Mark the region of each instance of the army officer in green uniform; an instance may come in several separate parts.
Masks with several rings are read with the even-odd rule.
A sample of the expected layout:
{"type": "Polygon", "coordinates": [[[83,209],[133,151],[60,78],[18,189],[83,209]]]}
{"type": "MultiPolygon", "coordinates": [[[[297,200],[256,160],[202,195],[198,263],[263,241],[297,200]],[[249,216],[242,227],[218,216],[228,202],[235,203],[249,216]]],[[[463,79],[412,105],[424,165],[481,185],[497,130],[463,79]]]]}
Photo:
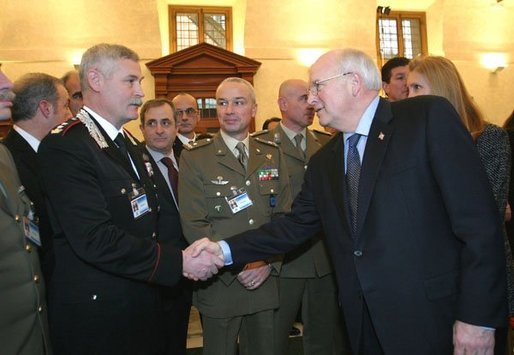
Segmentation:
{"type": "MultiPolygon", "coordinates": [[[[179,205],[184,234],[189,243],[207,236],[212,240],[220,240],[232,234],[255,228],[269,221],[275,215],[287,212],[292,202],[285,162],[276,143],[249,136],[250,121],[255,117],[257,107],[254,90],[250,83],[240,78],[227,78],[219,86],[216,93],[217,113],[220,124],[220,132],[211,139],[202,140],[186,147],[181,156],[180,167],[179,205]]],[[[269,260],[264,260],[247,265],[242,269],[224,269],[213,279],[199,284],[192,299],[202,316],[204,334],[204,355],[227,355],[236,354],[238,336],[240,345],[239,354],[273,354],[275,332],[272,312],[279,306],[278,281],[280,262],[269,260]]]]}

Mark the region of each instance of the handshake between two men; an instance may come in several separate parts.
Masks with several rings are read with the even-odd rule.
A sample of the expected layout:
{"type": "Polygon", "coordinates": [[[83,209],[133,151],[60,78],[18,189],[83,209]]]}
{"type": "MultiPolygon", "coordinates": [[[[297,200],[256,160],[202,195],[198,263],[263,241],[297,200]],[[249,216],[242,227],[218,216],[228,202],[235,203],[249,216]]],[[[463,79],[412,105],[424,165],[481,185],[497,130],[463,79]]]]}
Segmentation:
{"type": "MultiPolygon", "coordinates": [[[[221,247],[219,243],[210,241],[207,237],[196,241],[183,251],[183,276],[196,281],[200,280],[204,281],[217,274],[219,269],[225,265],[224,255],[221,247]]],[[[237,280],[248,290],[254,290],[260,287],[267,279],[271,273],[271,265],[263,261],[257,261],[245,265],[242,271],[238,273],[237,280]]]]}
{"type": "Polygon", "coordinates": [[[192,243],[189,247],[182,251],[183,257],[183,276],[196,281],[200,280],[204,281],[218,273],[218,270],[224,266],[224,257],[221,248],[218,243],[210,241],[208,238],[203,238],[192,243]]]}

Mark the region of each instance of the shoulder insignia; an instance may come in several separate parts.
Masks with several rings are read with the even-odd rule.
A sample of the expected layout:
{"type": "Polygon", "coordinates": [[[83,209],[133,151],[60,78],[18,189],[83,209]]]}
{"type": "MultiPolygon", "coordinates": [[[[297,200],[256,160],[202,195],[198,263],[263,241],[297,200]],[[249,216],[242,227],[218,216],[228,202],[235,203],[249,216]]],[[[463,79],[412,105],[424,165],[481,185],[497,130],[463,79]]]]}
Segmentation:
{"type": "Polygon", "coordinates": [[[255,141],[278,148],[278,145],[275,143],[271,141],[263,139],[257,137],[256,139],[255,137],[255,141]]]}
{"type": "Polygon", "coordinates": [[[264,129],[266,130],[257,131],[250,134],[251,137],[257,137],[264,134],[268,133],[269,131],[268,129],[264,129]]]}
{"type": "Polygon", "coordinates": [[[332,136],[331,134],[325,131],[320,130],[316,129],[313,129],[312,131],[317,134],[321,134],[327,136],[332,136]]]}
{"type": "Polygon", "coordinates": [[[63,135],[72,127],[76,125],[81,122],[80,120],[75,117],[72,118],[62,123],[54,128],[51,132],[51,134],[63,134],[63,135]]]}
{"type": "Polygon", "coordinates": [[[183,144],[183,148],[189,151],[192,150],[209,145],[210,144],[214,141],[213,140],[212,138],[203,138],[205,139],[198,140],[194,142],[191,144],[183,144]]]}

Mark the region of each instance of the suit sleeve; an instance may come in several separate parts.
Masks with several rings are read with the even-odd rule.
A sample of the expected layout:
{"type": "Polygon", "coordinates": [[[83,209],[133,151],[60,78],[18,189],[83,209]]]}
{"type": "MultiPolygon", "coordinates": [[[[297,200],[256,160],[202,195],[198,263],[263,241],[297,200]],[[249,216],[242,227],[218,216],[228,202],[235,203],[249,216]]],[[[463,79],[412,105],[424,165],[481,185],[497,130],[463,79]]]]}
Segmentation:
{"type": "Polygon", "coordinates": [[[457,114],[448,102],[441,100],[436,104],[430,106],[426,130],[430,163],[444,202],[454,234],[461,243],[460,264],[460,290],[456,318],[470,324],[495,327],[504,324],[507,316],[506,307],[506,299],[505,258],[503,249],[502,224],[489,182],[481,163],[478,153],[468,132],[463,127],[457,114]]]}
{"type": "Polygon", "coordinates": [[[322,229],[320,219],[314,198],[312,175],[313,172],[310,164],[305,176],[305,180],[301,191],[295,199],[292,206],[292,211],[284,216],[278,218],[256,229],[245,232],[232,237],[226,240],[231,250],[233,260],[235,264],[242,264],[271,257],[277,255],[286,253],[300,246],[309,239],[313,237],[322,229]]]}
{"type": "MultiPolygon", "coordinates": [[[[111,196],[117,179],[125,179],[112,172],[112,181],[100,181],[95,155],[103,154],[97,146],[93,146],[84,140],[71,137],[47,137],[47,141],[42,143],[38,156],[41,166],[41,178],[53,213],[56,230],[63,234],[66,240],[61,242],[67,243],[79,259],[103,271],[121,276],[146,282],[150,281],[166,285],[173,285],[181,278],[182,268],[182,255],[179,249],[163,248],[151,238],[151,234],[146,236],[132,234],[131,221],[121,228],[115,221],[113,213],[122,213],[121,211],[109,211],[107,199],[128,198],[124,196],[111,196]]],[[[134,218],[130,215],[123,215],[124,219],[134,218]]]]}

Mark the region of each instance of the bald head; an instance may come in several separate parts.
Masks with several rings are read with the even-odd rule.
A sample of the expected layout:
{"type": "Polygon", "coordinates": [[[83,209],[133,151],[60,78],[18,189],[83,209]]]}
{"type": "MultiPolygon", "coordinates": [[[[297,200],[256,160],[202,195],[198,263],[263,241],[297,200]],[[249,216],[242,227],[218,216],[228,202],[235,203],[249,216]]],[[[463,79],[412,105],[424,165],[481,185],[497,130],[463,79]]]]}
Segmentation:
{"type": "Polygon", "coordinates": [[[282,117],[282,123],[287,127],[296,132],[299,132],[312,124],[314,116],[314,111],[312,106],[308,102],[308,84],[306,81],[298,79],[290,79],[285,81],[280,85],[279,92],[278,103],[282,117]]]}
{"type": "Polygon", "coordinates": [[[189,139],[193,139],[195,135],[195,130],[198,123],[200,119],[200,115],[198,109],[198,105],[196,99],[192,95],[185,93],[180,93],[173,98],[172,102],[175,108],[175,115],[177,123],[178,132],[182,135],[189,138],[189,139]]]}

